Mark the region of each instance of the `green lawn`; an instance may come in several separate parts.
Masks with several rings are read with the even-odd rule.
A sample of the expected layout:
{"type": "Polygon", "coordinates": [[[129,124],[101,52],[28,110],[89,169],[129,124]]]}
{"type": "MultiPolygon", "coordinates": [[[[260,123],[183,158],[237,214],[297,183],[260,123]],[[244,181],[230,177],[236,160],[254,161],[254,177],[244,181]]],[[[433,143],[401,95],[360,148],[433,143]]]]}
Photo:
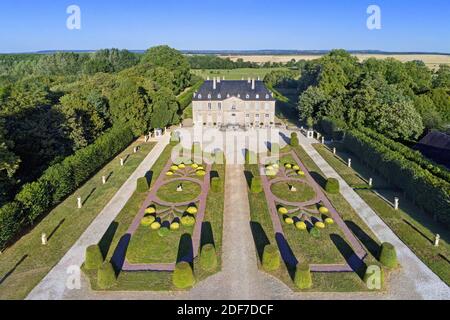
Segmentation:
{"type": "Polygon", "coordinates": [[[0,256],[0,299],[23,299],[39,282],[62,257],[80,236],[123,184],[135,170],[155,144],[144,144],[135,142],[114,159],[62,203],[54,209],[38,224],[13,245],[4,251],[0,256]],[[76,208],[78,194],[86,201],[81,210],[76,208]],[[48,237],[48,245],[41,246],[41,233],[46,233],[48,237]],[[124,168],[120,166],[119,157],[127,158],[124,168]],[[101,175],[109,176],[107,184],[102,185],[101,175]],[[141,150],[134,155],[133,149],[137,145],[141,145],[141,150]]]}
{"type": "Polygon", "coordinates": [[[189,181],[174,181],[165,184],[157,190],[157,195],[161,200],[174,203],[178,203],[190,201],[194,200],[200,195],[201,191],[201,187],[199,184],[189,181]],[[182,191],[177,191],[177,187],[182,183],[182,191]]]}
{"type": "MultiPolygon", "coordinates": [[[[145,246],[139,245],[134,248],[135,244],[130,243],[132,253],[127,252],[127,258],[132,260],[129,262],[150,263],[168,263],[175,262],[178,254],[180,238],[183,234],[192,233],[192,227],[188,229],[182,226],[178,232],[171,232],[166,238],[160,238],[157,232],[151,231],[147,233],[142,227],[138,230],[136,239],[130,242],[140,243],[145,242],[145,246]]],[[[177,290],[172,284],[172,272],[127,272],[121,271],[118,276],[117,283],[109,290],[120,291],[158,291],[177,290]]],[[[120,240],[125,234],[146,197],[147,193],[139,193],[135,192],[112,224],[100,243],[101,247],[107,252],[106,259],[111,259],[120,240]]],[[[208,242],[213,239],[220,263],[221,242],[222,238],[223,204],[224,197],[223,193],[215,193],[209,192],[207,199],[207,203],[204,221],[202,228],[202,241],[208,242]]],[[[168,145],[150,170],[152,174],[151,186],[153,186],[157,178],[171,156],[172,147],[168,145]]],[[[204,279],[215,272],[201,270],[198,259],[194,259],[194,270],[197,281],[204,279]]],[[[96,283],[96,275],[95,271],[84,270],[91,282],[93,290],[99,290],[96,283]]],[[[222,179],[222,184],[225,177],[225,165],[213,165],[212,171],[217,173],[222,179]]]]}
{"type": "Polygon", "coordinates": [[[279,198],[291,202],[303,202],[314,199],[316,195],[312,187],[305,183],[294,181],[286,181],[288,182],[282,181],[284,182],[279,182],[272,184],[271,189],[272,193],[279,198]],[[297,191],[291,191],[290,186],[294,187],[297,191]]]}
{"type": "Polygon", "coordinates": [[[255,78],[261,77],[259,78],[263,80],[266,74],[272,71],[279,70],[289,70],[286,68],[237,68],[239,69],[222,70],[224,69],[214,70],[207,69],[199,70],[201,69],[193,70],[192,69],[192,73],[200,76],[205,79],[209,76],[211,80],[214,77],[225,77],[226,80],[241,80],[243,77],[246,81],[248,77],[255,78]]]}
{"type": "MultiPolygon", "coordinates": [[[[450,285],[450,270],[449,266],[450,252],[450,246],[448,242],[448,231],[443,228],[430,217],[423,213],[417,213],[411,205],[398,211],[393,209],[391,205],[378,196],[374,191],[370,190],[355,190],[364,200],[383,220],[411,250],[443,280],[450,285]],[[441,242],[438,248],[433,246],[434,237],[436,233],[441,233],[441,242]],[[405,208],[411,208],[410,210],[405,208]]],[[[316,149],[329,164],[340,174],[342,172],[345,176],[342,177],[348,182],[358,181],[358,173],[344,165],[341,165],[341,161],[327,149],[321,145],[315,145],[316,149]]],[[[380,182],[384,186],[388,183],[380,182]]],[[[355,158],[354,162],[357,164],[355,158]]]]}

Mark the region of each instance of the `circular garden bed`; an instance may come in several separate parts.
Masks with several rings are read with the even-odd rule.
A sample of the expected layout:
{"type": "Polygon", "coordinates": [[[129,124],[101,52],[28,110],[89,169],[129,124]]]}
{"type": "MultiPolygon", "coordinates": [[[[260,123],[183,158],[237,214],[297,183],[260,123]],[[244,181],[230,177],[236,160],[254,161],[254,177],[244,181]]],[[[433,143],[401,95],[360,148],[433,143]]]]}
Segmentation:
{"type": "Polygon", "coordinates": [[[181,203],[195,200],[199,196],[201,192],[201,187],[199,184],[189,181],[182,181],[178,180],[167,183],[163,185],[157,190],[157,194],[158,198],[164,201],[172,203],[181,203]],[[182,188],[182,191],[177,191],[177,187],[181,184],[182,188]]]}
{"type": "Polygon", "coordinates": [[[304,202],[312,200],[316,197],[316,193],[312,187],[305,183],[296,181],[283,181],[275,183],[271,186],[271,190],[274,195],[278,198],[290,202],[304,202]],[[291,186],[297,190],[295,191],[291,191],[291,186]]]}

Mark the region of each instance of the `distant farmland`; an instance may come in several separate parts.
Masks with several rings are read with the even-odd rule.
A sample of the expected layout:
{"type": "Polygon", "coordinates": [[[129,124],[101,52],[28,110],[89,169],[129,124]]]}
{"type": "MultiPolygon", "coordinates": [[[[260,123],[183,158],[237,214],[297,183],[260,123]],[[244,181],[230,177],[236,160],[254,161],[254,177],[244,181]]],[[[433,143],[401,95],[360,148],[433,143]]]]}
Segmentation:
{"type": "Polygon", "coordinates": [[[209,76],[211,80],[214,77],[225,77],[226,80],[241,80],[243,77],[246,81],[248,77],[257,79],[258,77],[262,80],[267,73],[275,70],[279,70],[284,68],[241,68],[237,69],[233,69],[225,70],[220,69],[216,70],[208,69],[199,70],[201,69],[192,70],[193,73],[200,76],[205,79],[209,76]]]}
{"type": "MultiPolygon", "coordinates": [[[[431,68],[435,68],[442,64],[450,64],[450,55],[418,54],[353,54],[361,61],[362,61],[372,57],[379,59],[393,58],[404,62],[416,60],[422,60],[425,64],[431,68]]],[[[240,58],[246,61],[261,63],[270,62],[281,62],[285,63],[293,59],[298,60],[311,60],[315,59],[320,58],[321,55],[220,55],[224,58],[229,58],[234,61],[240,58]]]]}

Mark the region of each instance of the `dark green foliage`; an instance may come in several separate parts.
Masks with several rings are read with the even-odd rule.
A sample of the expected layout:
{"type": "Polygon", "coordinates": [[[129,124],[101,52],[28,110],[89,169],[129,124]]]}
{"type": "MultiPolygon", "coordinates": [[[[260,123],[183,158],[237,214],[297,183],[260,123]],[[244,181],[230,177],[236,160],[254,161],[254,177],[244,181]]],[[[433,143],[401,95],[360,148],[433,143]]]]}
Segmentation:
{"type": "Polygon", "coordinates": [[[342,128],[345,128],[345,124],[341,121],[336,120],[329,118],[326,117],[322,118],[320,122],[323,133],[335,140],[340,140],[344,137],[344,132],[342,128]]]}
{"type": "Polygon", "coordinates": [[[199,89],[204,82],[204,80],[200,78],[196,80],[194,85],[188,90],[180,95],[177,99],[178,104],[181,111],[188,107],[191,103],[193,98],[193,94],[199,89]]]}
{"type": "Polygon", "coordinates": [[[394,268],[398,266],[397,256],[395,248],[392,244],[386,242],[381,245],[380,249],[379,260],[383,265],[389,268],[394,268]]]}
{"type": "Polygon", "coordinates": [[[265,271],[273,271],[277,270],[280,266],[280,257],[278,249],[276,245],[269,244],[264,247],[264,248],[262,260],[262,265],[265,271]]]}
{"type": "Polygon", "coordinates": [[[19,231],[22,224],[22,210],[18,202],[12,202],[7,204],[0,208],[0,250],[4,248],[6,245],[16,234],[19,231]]]}
{"type": "Polygon", "coordinates": [[[170,233],[170,229],[166,227],[161,227],[158,231],[158,235],[161,237],[165,237],[170,233]]]}
{"type": "Polygon", "coordinates": [[[97,274],[97,284],[100,289],[106,289],[110,288],[115,285],[117,279],[116,278],[115,270],[110,262],[106,262],[98,269],[97,274]]]}
{"type": "Polygon", "coordinates": [[[263,191],[263,189],[261,179],[260,177],[252,177],[251,182],[250,188],[251,192],[255,193],[259,193],[263,191]]]}
{"type": "Polygon", "coordinates": [[[101,267],[104,261],[99,245],[92,245],[86,248],[85,256],[85,260],[84,267],[89,270],[92,270],[97,269],[101,267]]]}
{"type": "Polygon", "coordinates": [[[211,180],[211,188],[212,192],[216,193],[223,192],[222,181],[220,177],[212,177],[211,180]]]}
{"type": "Polygon", "coordinates": [[[325,188],[325,189],[328,193],[335,194],[339,193],[340,188],[338,179],[333,178],[329,178],[326,183],[325,188]]]}
{"type": "Polygon", "coordinates": [[[321,234],[320,229],[319,229],[316,227],[312,227],[309,232],[312,237],[315,238],[320,238],[321,234]]]}
{"type": "Polygon", "coordinates": [[[297,133],[293,132],[291,134],[290,142],[290,146],[295,147],[299,145],[299,141],[297,133]]]}
{"type": "Polygon", "coordinates": [[[46,180],[40,180],[24,185],[20,193],[17,195],[16,200],[20,202],[26,214],[26,218],[30,224],[33,224],[36,219],[43,213],[49,209],[52,202],[52,196],[49,184],[46,180]]]}
{"type": "Polygon", "coordinates": [[[174,285],[178,288],[182,289],[186,289],[192,287],[195,283],[195,279],[193,271],[189,263],[184,261],[176,264],[176,266],[172,276],[172,281],[174,285]]]}
{"type": "Polygon", "coordinates": [[[312,279],[309,264],[308,264],[304,262],[302,263],[297,264],[294,278],[294,282],[296,286],[300,289],[307,289],[311,288],[312,284],[312,279]]]}
{"type": "Polygon", "coordinates": [[[147,177],[142,177],[137,180],[137,186],[136,191],[140,193],[143,193],[148,191],[150,187],[147,177]]]}
{"type": "Polygon", "coordinates": [[[202,247],[201,251],[200,260],[200,264],[203,269],[209,271],[214,271],[217,267],[217,257],[215,248],[213,244],[207,244],[202,247]]]}
{"type": "Polygon", "coordinates": [[[441,167],[433,165],[429,161],[418,155],[414,156],[416,152],[405,149],[406,147],[385,138],[378,134],[367,130],[361,131],[353,130],[346,133],[344,144],[347,149],[359,157],[359,159],[374,169],[394,185],[404,191],[408,197],[427,212],[436,216],[439,220],[447,225],[450,225],[450,185],[448,177],[448,172],[441,167]]]}

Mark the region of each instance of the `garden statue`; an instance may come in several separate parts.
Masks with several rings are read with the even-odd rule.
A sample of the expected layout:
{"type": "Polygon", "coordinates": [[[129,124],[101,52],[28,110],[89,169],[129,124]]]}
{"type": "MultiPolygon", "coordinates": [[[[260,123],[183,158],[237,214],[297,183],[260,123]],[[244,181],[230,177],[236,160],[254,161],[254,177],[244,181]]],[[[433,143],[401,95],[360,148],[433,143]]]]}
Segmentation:
{"type": "Polygon", "coordinates": [[[183,191],[182,184],[180,184],[179,186],[178,184],[177,191],[178,192],[182,192],[183,191]]]}

